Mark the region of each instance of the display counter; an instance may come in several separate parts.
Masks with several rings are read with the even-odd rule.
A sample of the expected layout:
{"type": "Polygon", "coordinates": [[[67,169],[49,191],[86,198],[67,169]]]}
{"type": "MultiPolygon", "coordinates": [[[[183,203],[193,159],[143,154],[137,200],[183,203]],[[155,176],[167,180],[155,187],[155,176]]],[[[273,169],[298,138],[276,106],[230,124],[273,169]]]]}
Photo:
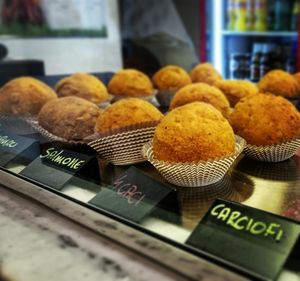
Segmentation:
{"type": "Polygon", "coordinates": [[[34,130],[28,122],[21,118],[5,118],[1,117],[1,184],[6,187],[40,202],[53,210],[79,223],[85,227],[122,244],[131,249],[190,279],[227,280],[254,279],[269,280],[279,276],[279,280],[285,280],[286,276],[299,277],[299,255],[294,253],[299,248],[300,178],[300,156],[296,155],[282,162],[270,163],[255,161],[241,154],[234,164],[221,180],[211,185],[199,187],[180,187],[167,182],[149,162],[118,166],[111,164],[100,158],[98,154],[84,143],[74,145],[57,142],[50,142],[34,130]],[[248,231],[240,231],[242,224],[235,224],[237,229],[227,229],[217,223],[213,227],[208,214],[213,214],[212,206],[217,207],[228,204],[232,210],[236,207],[247,221],[248,231]],[[257,216],[266,223],[279,222],[283,229],[281,234],[275,228],[268,234],[260,231],[257,237],[250,232],[257,216]],[[262,272],[252,255],[260,254],[268,258],[278,259],[278,263],[274,262],[274,267],[262,272]],[[85,167],[75,172],[60,165],[63,163],[74,170],[79,167],[80,161],[86,161],[85,167]],[[210,234],[201,234],[201,230],[210,227],[214,228],[210,234]],[[264,241],[265,237],[271,236],[271,245],[264,241]],[[269,271],[276,272],[276,276],[268,277],[269,271]],[[67,157],[62,155],[68,151],[67,157]]]}

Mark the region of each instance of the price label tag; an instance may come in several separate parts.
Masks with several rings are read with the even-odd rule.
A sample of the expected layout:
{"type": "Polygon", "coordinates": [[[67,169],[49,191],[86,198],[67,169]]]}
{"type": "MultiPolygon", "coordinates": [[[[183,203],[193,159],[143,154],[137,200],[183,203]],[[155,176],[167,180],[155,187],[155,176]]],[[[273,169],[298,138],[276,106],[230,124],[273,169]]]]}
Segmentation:
{"type": "Polygon", "coordinates": [[[139,222],[147,215],[169,195],[174,191],[168,186],[148,176],[138,169],[132,166],[122,175],[114,181],[113,185],[108,188],[104,188],[92,199],[88,202],[91,204],[104,209],[135,222],[139,222]]]}
{"type": "MultiPolygon", "coordinates": [[[[80,174],[82,170],[87,170],[87,166],[92,162],[93,157],[88,155],[83,154],[60,147],[53,146],[48,148],[38,157],[29,165],[21,172],[21,174],[34,180],[38,182],[54,188],[59,190],[75,175],[80,174]]],[[[92,169],[98,168],[99,166],[91,165],[95,167],[89,167],[92,169]]],[[[99,171],[94,171],[97,173],[99,171]]]]}
{"type": "Polygon", "coordinates": [[[188,239],[186,243],[211,254],[245,270],[252,273],[254,277],[270,280],[274,280],[279,273],[296,243],[300,233],[300,224],[290,221],[278,216],[253,208],[239,204],[218,199],[216,201],[188,239]]]}
{"type": "Polygon", "coordinates": [[[39,147],[37,141],[33,139],[21,136],[16,135],[6,131],[0,130],[0,166],[4,166],[17,158],[25,158],[29,157],[34,159],[39,153],[39,147]]]}

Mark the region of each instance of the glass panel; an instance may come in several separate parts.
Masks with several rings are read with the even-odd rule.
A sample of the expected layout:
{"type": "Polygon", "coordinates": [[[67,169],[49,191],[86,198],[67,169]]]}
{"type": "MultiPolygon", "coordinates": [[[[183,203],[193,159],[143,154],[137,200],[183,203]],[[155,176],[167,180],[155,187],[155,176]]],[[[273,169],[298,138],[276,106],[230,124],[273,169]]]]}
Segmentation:
{"type": "MultiPolygon", "coordinates": [[[[300,218],[300,154],[296,152],[293,156],[277,163],[259,162],[241,154],[222,177],[216,182],[196,187],[184,187],[172,184],[161,175],[156,168],[144,159],[133,160],[131,164],[115,156],[112,147],[127,158],[141,140],[127,141],[128,131],[143,129],[153,137],[153,129],[157,124],[140,128],[138,124],[119,129],[118,133],[123,134],[119,139],[109,138],[110,134],[104,136],[94,131],[96,121],[88,128],[92,130],[82,137],[77,135],[86,124],[80,123],[73,137],[67,137],[68,130],[79,120],[96,117],[91,113],[84,112],[78,117],[75,108],[67,117],[68,122],[61,126],[54,127],[52,133],[45,131],[38,116],[41,108],[36,109],[40,96],[33,95],[26,99],[23,90],[36,93],[38,86],[32,91],[32,85],[26,81],[17,88],[6,83],[17,77],[31,76],[45,83],[60,99],[65,95],[77,95],[87,99],[99,114],[121,99],[119,95],[109,92],[104,100],[93,101],[88,90],[77,90],[67,84],[67,94],[59,91],[63,79],[74,73],[83,72],[90,74],[106,89],[114,74],[124,68],[134,68],[153,78],[154,73],[163,67],[171,64],[180,67],[188,77],[193,67],[201,62],[210,62],[226,78],[256,82],[261,78],[267,62],[268,70],[279,68],[291,73],[296,72],[297,34],[295,27],[295,17],[299,10],[298,1],[289,1],[289,7],[282,1],[269,1],[267,6],[261,1],[261,6],[255,6],[251,12],[259,10],[262,22],[256,24],[257,30],[244,30],[250,1],[235,1],[236,6],[229,1],[182,1],[178,0],[118,1],[105,0],[73,1],[44,0],[38,1],[2,1],[1,14],[0,42],[3,47],[3,58],[0,62],[0,114],[0,167],[35,183],[118,219],[186,250],[186,241],[217,198],[225,199],[272,213],[299,222],[300,218]],[[265,45],[265,55],[276,54],[277,64],[273,66],[274,59],[262,60],[262,56],[256,61],[257,50],[265,45]],[[270,16],[280,19],[283,13],[289,13],[290,23],[286,21],[270,25],[270,16]],[[239,23],[228,23],[233,11],[239,23]],[[91,143],[101,137],[109,140],[103,143],[91,143]],[[251,77],[254,66],[260,75],[251,77]],[[12,94],[10,102],[1,98],[12,94]],[[105,148],[105,153],[99,151],[97,146],[105,148]],[[124,161],[112,164],[115,160],[124,161]]],[[[168,114],[171,97],[160,99],[163,90],[155,89],[145,99],[164,114],[168,114]]],[[[54,120],[55,108],[48,111],[49,123],[58,121],[68,109],[69,104],[62,108],[54,120]]],[[[81,77],[75,76],[75,83],[80,89],[81,77]]],[[[165,90],[171,96],[179,87],[165,90]]],[[[298,95],[290,101],[299,107],[298,95]]],[[[93,89],[94,82],[90,79],[87,84],[93,89]]]]}

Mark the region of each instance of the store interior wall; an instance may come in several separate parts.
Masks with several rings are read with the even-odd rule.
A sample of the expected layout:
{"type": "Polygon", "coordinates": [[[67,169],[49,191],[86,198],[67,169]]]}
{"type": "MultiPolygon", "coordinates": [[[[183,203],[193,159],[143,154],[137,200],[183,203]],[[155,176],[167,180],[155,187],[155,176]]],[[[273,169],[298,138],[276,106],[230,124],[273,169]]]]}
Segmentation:
{"type": "Polygon", "coordinates": [[[173,0],[175,5],[176,5],[177,10],[181,17],[185,27],[190,37],[195,49],[197,54],[199,53],[200,45],[200,31],[199,33],[200,25],[200,20],[199,15],[200,9],[199,4],[199,0],[173,0]]]}
{"type": "MultiPolygon", "coordinates": [[[[80,71],[90,72],[111,71],[116,71],[123,67],[131,67],[139,69],[151,76],[156,71],[160,68],[168,64],[173,64],[181,66],[189,71],[193,66],[199,62],[200,35],[199,0],[144,0],[139,2],[141,7],[147,7],[147,3],[156,9],[165,8],[166,22],[164,31],[169,28],[171,36],[167,37],[160,34],[154,39],[140,40],[133,43],[140,43],[136,49],[136,45],[128,47],[128,41],[123,39],[123,59],[121,56],[121,38],[124,28],[130,29],[132,26],[124,26],[121,19],[128,8],[128,3],[133,6],[138,6],[138,2],[133,0],[106,0],[107,6],[110,10],[107,23],[110,27],[109,38],[105,40],[94,38],[75,38],[58,38],[6,36],[1,36],[0,42],[7,48],[8,52],[6,59],[13,60],[22,60],[33,59],[42,61],[45,65],[45,72],[47,75],[56,74],[72,73],[80,71]],[[176,32],[181,38],[171,38],[176,32]]],[[[4,1],[0,0],[0,5],[4,1]]]]}
{"type": "MultiPolygon", "coordinates": [[[[105,38],[100,38],[89,36],[51,36],[37,36],[34,34],[11,34],[1,33],[0,42],[9,51],[5,60],[38,60],[43,62],[45,66],[45,71],[47,75],[58,74],[70,74],[76,72],[97,72],[116,71],[122,68],[121,47],[118,2],[118,0],[103,0],[84,2],[85,0],[77,3],[70,1],[60,1],[44,0],[38,3],[53,5],[53,2],[63,7],[72,5],[80,11],[86,19],[89,15],[90,11],[81,7],[88,4],[92,5],[102,4],[104,7],[104,21],[108,32],[105,38]],[[82,6],[75,6],[80,3],[82,6]]],[[[58,10],[53,14],[57,19],[68,18],[72,21],[72,14],[64,14],[64,10],[58,10]]],[[[4,2],[0,0],[0,7],[4,2]]],[[[68,11],[72,10],[71,7],[68,11]]]]}
{"type": "Polygon", "coordinates": [[[162,1],[158,0],[143,0],[141,3],[133,0],[120,0],[120,8],[123,58],[124,68],[137,68],[150,76],[160,68],[171,64],[180,66],[188,71],[190,71],[194,65],[199,62],[198,54],[199,52],[199,0],[166,0],[162,1]]]}

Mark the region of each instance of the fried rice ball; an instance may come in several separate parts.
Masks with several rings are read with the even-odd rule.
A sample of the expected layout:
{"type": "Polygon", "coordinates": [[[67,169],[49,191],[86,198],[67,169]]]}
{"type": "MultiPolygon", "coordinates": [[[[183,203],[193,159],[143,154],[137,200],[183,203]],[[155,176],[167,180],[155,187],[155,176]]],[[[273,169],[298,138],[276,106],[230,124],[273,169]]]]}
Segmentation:
{"type": "Polygon", "coordinates": [[[292,98],[299,97],[300,95],[300,86],[294,76],[282,70],[271,70],[273,71],[269,71],[266,75],[262,77],[258,84],[258,87],[261,92],[267,92],[275,95],[282,96],[286,98],[292,98]]]}
{"type": "Polygon", "coordinates": [[[217,82],[223,79],[220,73],[209,63],[200,63],[194,67],[190,73],[190,77],[191,77],[193,83],[196,82],[202,82],[206,83],[210,85],[214,85],[217,82]]]}
{"type": "Polygon", "coordinates": [[[189,75],[183,68],[173,65],[169,65],[165,67],[164,67],[154,74],[152,81],[153,81],[154,86],[158,89],[162,91],[170,91],[174,90],[175,91],[191,83],[191,79],[189,75]]]}
{"type": "Polygon", "coordinates": [[[177,91],[175,95],[171,101],[170,108],[171,110],[179,106],[196,101],[200,101],[208,103],[212,105],[222,113],[225,118],[228,118],[230,113],[230,106],[228,101],[223,93],[217,88],[209,85],[205,83],[193,83],[195,84],[188,85],[184,87],[177,91]]]}
{"type": "Polygon", "coordinates": [[[282,97],[269,94],[263,94],[259,93],[259,94],[244,98],[238,103],[230,117],[230,122],[236,134],[242,136],[250,145],[263,146],[272,145],[282,143],[296,138],[300,136],[300,114],[292,104],[282,97]]]}
{"type": "Polygon", "coordinates": [[[113,104],[109,107],[104,110],[104,111],[99,117],[96,123],[96,131],[100,133],[119,128],[123,128],[129,126],[141,123],[161,120],[163,114],[154,106],[150,103],[142,99],[136,98],[127,98],[118,101],[113,104]]]}
{"type": "Polygon", "coordinates": [[[17,116],[34,116],[38,114],[42,106],[49,101],[57,98],[56,93],[47,85],[41,81],[34,78],[28,77],[21,77],[12,80],[6,83],[0,90],[0,113],[11,114],[17,116]]]}
{"type": "Polygon", "coordinates": [[[55,89],[59,97],[72,96],[72,95],[80,97],[94,103],[100,103],[108,100],[108,93],[106,87],[98,78],[93,75],[88,74],[84,73],[77,73],[62,79],[55,85],[55,89]]]}
{"type": "Polygon", "coordinates": [[[242,98],[253,94],[257,94],[259,91],[256,85],[251,82],[243,80],[221,80],[223,81],[219,81],[216,85],[225,95],[229,102],[231,107],[234,107],[238,101],[242,98]]]}
{"type": "Polygon", "coordinates": [[[81,140],[86,137],[94,133],[94,129],[97,118],[101,114],[102,110],[98,106],[93,103],[79,97],[73,96],[63,97],[49,102],[43,106],[38,116],[39,125],[51,133],[62,138],[69,140],[81,140]]]}
{"type": "Polygon", "coordinates": [[[163,161],[176,163],[181,162],[206,161],[210,159],[214,159],[232,154],[235,150],[235,139],[233,130],[229,123],[218,110],[211,105],[203,102],[193,102],[177,108],[168,113],[157,126],[154,135],[153,146],[154,158],[163,161]]]}
{"type": "Polygon", "coordinates": [[[137,70],[133,69],[125,69],[115,73],[109,82],[108,87],[109,92],[113,95],[124,97],[134,97],[149,96],[153,95],[153,86],[151,81],[148,76],[141,72],[137,70]]]}

